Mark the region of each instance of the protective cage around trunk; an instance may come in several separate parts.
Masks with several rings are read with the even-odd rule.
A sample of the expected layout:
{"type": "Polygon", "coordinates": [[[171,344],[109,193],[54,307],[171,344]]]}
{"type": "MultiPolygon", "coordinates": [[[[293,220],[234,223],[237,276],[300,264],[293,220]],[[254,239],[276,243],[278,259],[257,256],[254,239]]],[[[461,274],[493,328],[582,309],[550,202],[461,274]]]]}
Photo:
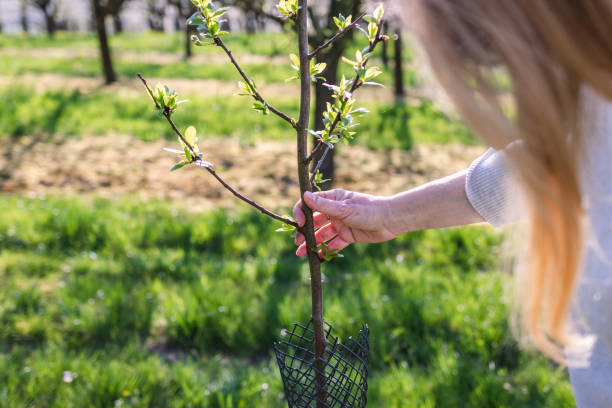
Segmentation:
{"type": "Polygon", "coordinates": [[[325,369],[327,401],[319,401],[318,397],[319,385],[316,380],[316,372],[314,354],[314,333],[310,322],[306,326],[295,323],[291,331],[285,330],[281,332],[281,340],[274,343],[274,350],[282,379],[289,408],[314,408],[318,406],[329,408],[361,408],[366,406],[369,342],[369,329],[366,324],[359,332],[356,338],[349,337],[345,344],[341,343],[332,333],[333,327],[325,322],[324,326],[326,338],[328,342],[323,360],[325,369]]]}

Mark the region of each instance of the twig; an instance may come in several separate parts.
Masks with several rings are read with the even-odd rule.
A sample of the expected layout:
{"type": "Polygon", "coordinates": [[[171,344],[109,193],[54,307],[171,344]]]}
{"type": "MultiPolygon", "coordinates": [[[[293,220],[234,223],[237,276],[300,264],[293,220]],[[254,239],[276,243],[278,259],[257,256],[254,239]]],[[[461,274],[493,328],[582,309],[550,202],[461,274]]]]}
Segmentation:
{"type": "MultiPolygon", "coordinates": [[[[295,129],[297,129],[296,125],[296,121],[284,113],[274,107],[267,102],[256,89],[254,92],[252,95],[254,99],[262,103],[272,112],[287,122],[295,129]]],[[[247,84],[251,85],[251,81],[237,62],[233,56],[231,51],[227,47],[220,37],[215,37],[214,40],[215,44],[223,49],[228,56],[230,60],[247,84]]]]}
{"type": "Polygon", "coordinates": [[[309,53],[308,59],[312,59],[321,51],[329,46],[335,41],[349,31],[355,27],[363,18],[367,14],[364,12],[357,17],[355,21],[354,21],[344,29],[342,31],[338,32],[333,36],[322,44],[309,53]]]}
{"type": "MultiPolygon", "coordinates": [[[[253,207],[264,214],[272,218],[294,227],[298,228],[298,224],[294,221],[279,215],[271,211],[240,193],[228,184],[224,179],[220,177],[212,167],[202,166],[212,175],[228,190],[235,196],[253,207]]],[[[173,122],[170,111],[165,107],[163,114],[173,130],[187,147],[191,154],[190,161],[196,164],[201,161],[193,148],[173,122]]],[[[157,109],[161,109],[161,107],[155,99],[151,89],[145,79],[138,73],[137,75],[143,83],[148,93],[153,100],[157,109]]]]}
{"type": "Polygon", "coordinates": [[[322,408],[327,407],[327,395],[325,365],[325,352],[327,343],[323,325],[323,294],[321,270],[321,262],[317,252],[312,210],[304,203],[303,196],[306,191],[311,191],[313,185],[309,182],[308,169],[308,163],[304,161],[308,153],[308,127],[310,115],[311,89],[310,67],[308,39],[308,18],[307,14],[308,0],[299,0],[298,23],[298,34],[300,69],[300,111],[297,126],[297,155],[299,182],[302,201],[302,207],[305,217],[305,224],[300,230],[305,237],[311,280],[312,315],[311,320],[313,324],[314,340],[314,358],[313,362],[317,387],[317,397],[316,408],[322,408]]]}

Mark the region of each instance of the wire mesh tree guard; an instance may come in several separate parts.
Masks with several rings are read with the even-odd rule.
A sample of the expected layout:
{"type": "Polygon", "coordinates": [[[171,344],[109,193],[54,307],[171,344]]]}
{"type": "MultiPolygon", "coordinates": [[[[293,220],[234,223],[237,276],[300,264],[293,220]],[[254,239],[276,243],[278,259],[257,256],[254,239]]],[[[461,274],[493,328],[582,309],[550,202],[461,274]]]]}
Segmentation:
{"type": "Polygon", "coordinates": [[[344,345],[333,333],[333,327],[324,322],[327,344],[324,358],[318,358],[322,363],[317,366],[324,366],[324,375],[325,381],[323,393],[325,400],[321,399],[321,387],[317,379],[317,374],[321,374],[316,367],[314,349],[314,333],[310,322],[305,326],[295,322],[291,331],[283,330],[281,334],[281,340],[274,343],[274,350],[279,368],[289,408],[362,408],[366,406],[367,398],[367,389],[369,342],[369,329],[366,324],[359,332],[356,338],[349,337],[344,345]]]}

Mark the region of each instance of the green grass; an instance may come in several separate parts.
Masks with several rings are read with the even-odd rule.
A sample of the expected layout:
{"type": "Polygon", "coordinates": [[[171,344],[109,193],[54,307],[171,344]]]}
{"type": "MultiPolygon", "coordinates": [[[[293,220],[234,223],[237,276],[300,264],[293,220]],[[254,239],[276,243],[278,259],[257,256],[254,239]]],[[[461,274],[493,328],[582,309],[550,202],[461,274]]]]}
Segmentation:
{"type": "MultiPolygon", "coordinates": [[[[227,64],[198,64],[183,60],[168,64],[145,62],[115,58],[113,64],[116,74],[120,77],[134,79],[139,72],[146,77],[166,78],[209,79],[237,82],[240,78],[238,73],[230,64],[228,59],[227,64]]],[[[42,74],[49,73],[72,77],[102,77],[102,68],[98,58],[92,57],[67,57],[24,55],[13,55],[9,58],[0,59],[0,75],[15,76],[26,74],[42,74]]],[[[290,66],[289,57],[285,64],[256,63],[240,64],[246,73],[259,84],[282,83],[287,79],[294,76],[295,72],[290,66]]],[[[407,67],[404,71],[407,87],[414,87],[419,86],[415,71],[407,67]]],[[[392,85],[392,75],[389,70],[385,70],[376,80],[384,85],[392,85]]],[[[344,63],[340,65],[339,75],[344,75],[349,78],[355,75],[353,69],[349,64],[344,63]]]]}
{"type": "MultiPolygon", "coordinates": [[[[307,265],[293,256],[294,247],[288,235],[272,232],[277,225],[261,215],[242,210],[190,214],[162,202],[53,199],[29,199],[0,195],[3,210],[0,216],[0,349],[0,397],[11,406],[57,407],[98,406],[168,407],[283,407],[279,378],[271,358],[271,345],[283,328],[308,319],[310,306],[307,265]],[[70,384],[62,380],[64,370],[78,375],[70,384]]],[[[371,327],[371,376],[368,402],[374,407],[434,406],[453,407],[545,407],[574,406],[566,374],[535,354],[521,352],[508,331],[508,310],[501,297],[507,277],[497,271],[496,258],[501,236],[485,226],[412,233],[386,244],[353,246],[345,251],[346,257],[325,265],[325,315],[343,338],[355,333],[362,321],[371,327]]]]}
{"type": "MultiPolygon", "coordinates": [[[[18,35],[0,34],[0,48],[17,48],[21,49],[38,48],[92,49],[97,50],[99,46],[96,34],[90,33],[58,32],[55,37],[50,38],[46,35],[18,35]]],[[[155,52],[184,53],[184,37],[182,32],[172,34],[152,32],[144,33],[125,33],[110,36],[109,41],[112,49],[139,52],[155,52]]],[[[224,42],[231,48],[233,52],[273,56],[286,54],[288,48],[294,44],[292,33],[232,33],[224,38],[224,42]]],[[[193,48],[194,54],[203,54],[220,52],[217,48],[212,46],[194,47],[193,48]]]]}
{"type": "MultiPolygon", "coordinates": [[[[146,77],[200,79],[212,79],[238,82],[239,77],[229,64],[193,64],[189,62],[182,61],[169,64],[162,64],[134,61],[126,61],[115,57],[114,68],[119,77],[136,78],[136,74],[140,73],[146,77]]],[[[4,59],[0,65],[0,74],[14,76],[30,73],[39,74],[50,73],[68,76],[85,77],[100,77],[102,73],[102,68],[97,58],[79,57],[40,57],[24,55],[19,55],[4,59]]],[[[271,70],[269,64],[246,64],[242,67],[258,83],[282,82],[293,75],[290,65],[276,65],[271,70]]]]}
{"type": "MultiPolygon", "coordinates": [[[[99,90],[87,94],[77,91],[58,90],[36,93],[21,86],[0,89],[0,98],[6,101],[4,113],[0,118],[0,137],[18,137],[26,135],[58,135],[64,137],[79,137],[83,135],[105,135],[111,133],[123,133],[145,140],[153,140],[161,138],[174,139],[171,129],[157,114],[144,90],[140,96],[121,95],[99,90]]],[[[460,122],[447,116],[425,101],[419,106],[401,105],[380,105],[365,103],[360,105],[371,109],[371,113],[362,117],[356,142],[372,148],[410,148],[413,142],[457,142],[474,145],[477,141],[460,122]]],[[[215,138],[234,137],[248,143],[264,139],[293,139],[294,134],[282,120],[272,115],[264,117],[250,109],[251,103],[247,98],[237,96],[226,98],[186,95],[190,102],[182,105],[175,115],[176,123],[182,128],[192,125],[197,127],[202,138],[215,138]]],[[[270,100],[278,108],[297,118],[298,107],[296,99],[270,100]]]]}

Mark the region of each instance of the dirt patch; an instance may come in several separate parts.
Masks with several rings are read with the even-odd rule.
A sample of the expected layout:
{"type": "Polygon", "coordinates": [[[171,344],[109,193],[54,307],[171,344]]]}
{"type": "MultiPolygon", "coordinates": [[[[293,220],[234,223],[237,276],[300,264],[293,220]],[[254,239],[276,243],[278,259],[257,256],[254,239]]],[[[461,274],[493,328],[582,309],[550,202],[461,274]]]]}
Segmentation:
{"type": "MultiPolygon", "coordinates": [[[[128,136],[116,135],[104,137],[89,137],[78,140],[56,141],[37,143],[33,138],[24,138],[16,142],[0,140],[0,171],[4,172],[0,185],[0,192],[35,195],[45,194],[64,195],[78,194],[112,197],[135,195],[144,199],[154,198],[176,200],[196,210],[236,206],[237,200],[206,172],[193,166],[171,174],[168,170],[175,162],[173,155],[161,149],[170,143],[164,141],[144,142],[128,136]]],[[[336,187],[382,195],[390,195],[465,168],[476,157],[483,152],[484,148],[458,145],[419,144],[410,152],[398,150],[372,151],[360,146],[342,146],[337,159],[336,187]]],[[[206,158],[214,163],[220,175],[235,188],[261,204],[274,209],[286,208],[292,205],[298,196],[299,189],[295,179],[296,169],[294,143],[274,141],[259,142],[254,145],[244,145],[235,140],[205,140],[200,146],[206,158]]]]}
{"type": "MultiPolygon", "coordinates": [[[[16,76],[6,76],[0,75],[0,87],[10,86],[17,83],[21,86],[32,87],[38,94],[49,90],[68,89],[76,89],[84,93],[92,92],[97,90],[135,97],[144,95],[142,84],[137,78],[133,79],[122,78],[111,86],[105,86],[102,78],[69,76],[46,73],[44,74],[27,74],[16,76]]],[[[147,78],[148,82],[153,85],[160,83],[166,84],[171,88],[176,90],[181,95],[195,95],[214,97],[225,97],[234,96],[240,91],[237,85],[239,78],[238,73],[235,81],[227,81],[207,79],[161,78],[147,78]]],[[[285,99],[292,95],[299,95],[299,86],[295,83],[271,83],[257,85],[264,97],[268,99],[280,98],[285,99]]],[[[374,87],[364,87],[358,91],[358,99],[364,101],[386,103],[393,101],[392,89],[388,87],[384,88],[374,87]]]]}
{"type": "MultiPolygon", "coordinates": [[[[72,58],[98,58],[100,54],[97,49],[46,48],[25,49],[13,48],[6,48],[2,50],[1,55],[6,56],[22,56],[71,59],[72,58]]],[[[159,64],[168,64],[184,62],[184,52],[169,53],[149,51],[144,52],[128,51],[123,51],[119,50],[112,53],[114,58],[119,60],[131,62],[137,61],[142,63],[159,64]]],[[[289,56],[270,56],[251,54],[241,54],[236,57],[241,64],[290,64],[289,56]]],[[[218,53],[198,54],[194,54],[188,61],[193,64],[227,64],[229,60],[226,54],[220,48],[218,53]]]]}

